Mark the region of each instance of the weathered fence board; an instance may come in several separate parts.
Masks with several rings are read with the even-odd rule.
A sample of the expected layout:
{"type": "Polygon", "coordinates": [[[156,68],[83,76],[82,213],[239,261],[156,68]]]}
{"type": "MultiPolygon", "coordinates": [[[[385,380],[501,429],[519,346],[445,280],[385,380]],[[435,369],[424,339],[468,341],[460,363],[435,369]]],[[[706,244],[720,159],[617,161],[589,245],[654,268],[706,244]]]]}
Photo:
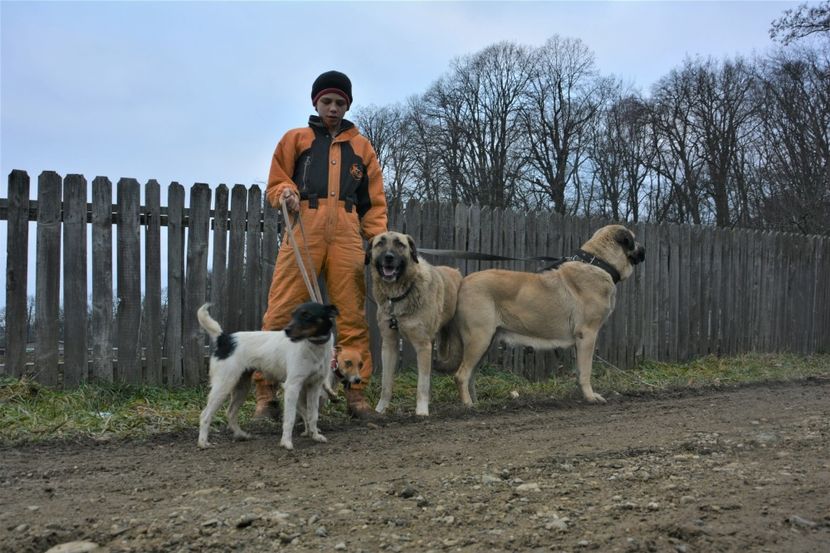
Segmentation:
{"type": "Polygon", "coordinates": [[[87,182],[83,175],[67,175],[64,180],[63,197],[63,248],[64,332],[64,360],[63,383],[64,387],[74,387],[88,379],[87,328],[87,233],[86,204],[87,182]]]}
{"type": "Polygon", "coordinates": [[[184,298],[183,325],[184,355],[183,372],[185,385],[190,386],[199,384],[207,373],[204,360],[205,335],[197,321],[196,313],[207,297],[207,259],[209,218],[211,191],[207,184],[197,183],[191,187],[187,240],[187,259],[184,298]]]}
{"type": "Polygon", "coordinates": [[[248,191],[247,214],[246,245],[245,282],[243,298],[244,304],[243,310],[244,330],[259,330],[261,326],[260,297],[261,277],[261,265],[255,261],[261,259],[261,238],[262,234],[260,226],[262,196],[259,186],[252,186],[248,191]]]}
{"type": "Polygon", "coordinates": [[[212,223],[212,230],[213,244],[210,289],[210,301],[212,303],[211,314],[217,321],[226,321],[225,307],[225,299],[227,292],[227,275],[226,271],[227,261],[228,213],[229,190],[225,184],[221,184],[215,189],[214,200],[214,213],[212,223]]]}
{"type": "Polygon", "coordinates": [[[141,309],[141,265],[139,225],[140,213],[140,191],[138,181],[130,178],[121,178],[117,185],[117,245],[116,257],[117,277],[117,309],[116,316],[118,359],[117,379],[128,384],[142,384],[141,366],[139,354],[139,340],[141,309]]]}
{"type": "Polygon", "coordinates": [[[245,235],[247,200],[247,189],[242,185],[235,185],[231,192],[230,234],[229,241],[226,301],[224,311],[226,316],[222,325],[227,332],[234,332],[243,329],[243,299],[245,264],[245,235]]]}
{"type": "Polygon", "coordinates": [[[163,379],[161,332],[161,259],[160,242],[161,238],[160,227],[160,186],[156,180],[149,180],[145,186],[145,202],[146,206],[144,210],[145,232],[145,286],[144,311],[141,319],[145,334],[144,340],[145,376],[144,382],[151,385],[162,385],[163,379]]]}
{"type": "MultiPolygon", "coordinates": [[[[116,206],[110,181],[100,176],[92,182],[92,204],[86,205],[87,183],[82,175],[70,175],[63,179],[52,171],[40,174],[37,201],[29,200],[28,174],[19,170],[9,174],[9,199],[0,201],[0,212],[7,221],[7,342],[3,370],[10,375],[31,374],[47,385],[73,386],[88,379],[174,386],[202,383],[205,375],[205,337],[195,318],[195,310],[209,297],[215,305],[213,313],[228,331],[259,327],[280,240],[280,212],[264,203],[260,187],[233,186],[232,192],[220,185],[211,213],[211,191],[205,184],[192,187],[190,210],[184,207],[184,189],[175,182],[168,187],[168,206],[160,206],[160,186],[154,181],[146,182],[144,207],[140,205],[140,187],[133,178],[118,181],[116,206]],[[30,220],[37,223],[34,353],[27,353],[27,239],[30,220]],[[113,311],[113,223],[117,224],[117,303],[113,311]],[[86,336],[87,265],[91,254],[91,332],[86,336]],[[161,275],[161,246],[167,249],[167,275],[161,275]],[[162,276],[166,276],[166,304],[161,304],[162,276]],[[59,309],[61,273],[63,277],[63,317],[59,309]],[[142,230],[146,239],[143,264],[140,240],[142,230]],[[209,247],[213,251],[210,278],[207,269],[209,247]],[[87,253],[87,231],[92,235],[92,253],[87,253]]],[[[749,351],[811,353],[830,350],[830,238],[766,232],[638,223],[633,226],[648,254],[630,279],[618,285],[617,307],[600,335],[597,356],[624,369],[644,359],[677,361],[708,354],[732,355],[749,351]]],[[[411,234],[419,247],[467,250],[521,258],[537,255],[563,256],[583,244],[605,220],[579,219],[551,213],[517,213],[513,211],[410,201],[402,211],[390,215],[391,227],[411,234]]],[[[484,359],[533,379],[543,379],[572,367],[572,351],[546,352],[494,343],[484,359]]],[[[489,262],[444,258],[430,258],[432,263],[456,266],[465,274],[490,268],[535,271],[543,266],[535,262],[489,262]]],[[[367,305],[373,355],[379,368],[379,344],[373,304],[367,305]]],[[[415,354],[406,344],[400,364],[414,365],[415,354]]]]}
{"type": "Polygon", "coordinates": [[[92,379],[105,382],[113,382],[113,298],[112,275],[112,221],[113,217],[112,196],[112,186],[110,180],[104,177],[96,177],[92,184],[92,262],[93,266],[92,277],[92,379]]]}
{"type": "Polygon", "coordinates": [[[60,274],[60,248],[61,193],[62,185],[61,177],[53,171],[44,171],[38,178],[38,196],[35,310],[36,332],[36,374],[39,381],[48,386],[56,386],[60,381],[58,372],[59,356],[59,296],[60,274]]]}
{"type": "Polygon", "coordinates": [[[27,297],[29,218],[29,203],[30,183],[29,176],[24,171],[16,170],[10,174],[8,187],[9,201],[7,232],[6,303],[6,331],[7,341],[5,373],[13,377],[20,377],[26,373],[26,351],[28,323],[27,297]]]}
{"type": "Polygon", "coordinates": [[[184,296],[183,292],[184,280],[184,189],[180,184],[173,182],[170,187],[168,193],[168,253],[167,257],[168,267],[168,310],[165,337],[165,355],[168,361],[167,365],[166,378],[168,386],[175,387],[184,385],[183,364],[183,320],[184,296]]]}
{"type": "MultiPolygon", "coordinates": [[[[267,308],[269,290],[273,275],[280,241],[280,220],[279,211],[275,208],[266,200],[264,203],[263,220],[263,232],[260,264],[262,268],[262,283],[260,295],[260,306],[257,312],[258,316],[261,316],[267,308]]],[[[261,327],[261,319],[257,321],[261,327]]]]}

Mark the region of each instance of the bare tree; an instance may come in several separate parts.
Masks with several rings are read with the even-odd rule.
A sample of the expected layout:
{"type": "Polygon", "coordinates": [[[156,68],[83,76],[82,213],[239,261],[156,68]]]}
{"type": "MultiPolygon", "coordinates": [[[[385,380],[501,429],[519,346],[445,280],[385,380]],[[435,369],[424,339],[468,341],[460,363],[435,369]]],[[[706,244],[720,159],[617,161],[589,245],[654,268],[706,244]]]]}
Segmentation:
{"type": "Polygon", "coordinates": [[[760,69],[761,93],[759,101],[765,108],[758,116],[762,129],[761,138],[758,142],[762,158],[761,175],[764,185],[760,192],[761,216],[768,227],[805,233],[830,233],[830,51],[806,49],[792,52],[781,52],[767,60],[760,69]]]}
{"type": "Polygon", "coordinates": [[[378,156],[379,163],[383,171],[385,188],[387,193],[387,202],[390,210],[399,210],[406,200],[405,187],[411,177],[415,162],[415,154],[412,145],[413,133],[409,108],[399,104],[381,107],[371,106],[363,108],[354,115],[355,121],[363,133],[372,143],[378,156]]]}
{"type": "Polygon", "coordinates": [[[530,156],[529,162],[534,170],[531,178],[534,187],[558,213],[567,213],[569,208],[566,202],[566,189],[573,181],[582,159],[578,154],[585,154],[585,149],[580,147],[581,142],[587,142],[591,127],[612,87],[607,79],[600,77],[595,65],[594,55],[581,40],[554,36],[534,53],[533,73],[530,79],[523,119],[530,156]]]}
{"type": "Polygon", "coordinates": [[[716,62],[711,60],[696,63],[690,67],[694,76],[693,124],[700,139],[701,151],[707,170],[707,178],[704,182],[704,189],[714,204],[716,225],[722,227],[731,225],[737,219],[732,212],[746,209],[746,190],[740,190],[739,183],[746,181],[740,177],[739,153],[748,143],[747,138],[752,131],[754,106],[751,100],[753,81],[751,73],[742,59],[731,61],[716,62]]]}
{"type": "Polygon", "coordinates": [[[649,108],[642,99],[634,95],[622,95],[621,91],[615,101],[603,109],[599,123],[594,129],[589,147],[589,156],[591,164],[591,174],[599,189],[599,212],[615,220],[627,220],[635,222],[640,220],[640,211],[644,201],[645,184],[649,176],[649,169],[656,155],[651,134],[649,108]]]}
{"type": "Polygon", "coordinates": [[[660,182],[665,181],[666,191],[661,184],[659,194],[653,195],[651,207],[656,221],[686,222],[701,224],[701,175],[704,167],[699,139],[692,124],[693,94],[693,79],[688,67],[681,70],[674,70],[657,82],[652,91],[651,110],[651,125],[654,130],[653,143],[655,154],[652,169],[657,173],[660,182]]]}
{"type": "Polygon", "coordinates": [[[512,43],[504,42],[488,47],[473,55],[454,60],[450,72],[434,83],[416,105],[414,116],[415,125],[427,148],[434,152],[432,159],[440,160],[440,167],[446,179],[445,196],[453,202],[477,203],[481,205],[501,207],[509,205],[516,199],[525,161],[521,147],[521,129],[517,123],[521,110],[528,77],[529,58],[525,49],[512,43]]]}
{"type": "Polygon", "coordinates": [[[815,34],[830,33],[830,0],[825,1],[811,7],[806,3],[802,4],[795,8],[785,10],[782,16],[772,22],[769,33],[771,39],[780,41],[783,45],[787,45],[802,38],[815,34]]]}

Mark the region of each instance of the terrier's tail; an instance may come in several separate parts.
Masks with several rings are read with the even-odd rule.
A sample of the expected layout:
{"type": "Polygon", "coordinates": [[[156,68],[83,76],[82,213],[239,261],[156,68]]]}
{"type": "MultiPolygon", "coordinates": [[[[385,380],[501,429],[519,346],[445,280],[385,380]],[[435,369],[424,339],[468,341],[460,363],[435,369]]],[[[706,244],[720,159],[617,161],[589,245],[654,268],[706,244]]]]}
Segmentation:
{"type": "Polygon", "coordinates": [[[206,303],[200,307],[197,312],[197,316],[200,326],[207,332],[210,337],[212,342],[215,342],[219,336],[224,332],[218,322],[209,315],[208,310],[210,303],[206,303]]]}

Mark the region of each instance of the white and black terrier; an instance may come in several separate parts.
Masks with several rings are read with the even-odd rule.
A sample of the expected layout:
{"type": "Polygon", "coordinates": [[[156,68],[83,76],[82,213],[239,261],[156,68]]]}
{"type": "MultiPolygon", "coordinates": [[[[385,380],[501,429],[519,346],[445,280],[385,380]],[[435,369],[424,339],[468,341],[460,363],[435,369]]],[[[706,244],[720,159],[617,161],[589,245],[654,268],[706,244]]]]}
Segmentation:
{"type": "Polygon", "coordinates": [[[292,433],[298,411],[305,422],[307,434],[316,442],[325,442],[326,438],[317,429],[320,399],[325,391],[329,391],[334,343],[334,321],[338,312],[335,306],[309,302],[299,306],[293,311],[291,321],[285,329],[278,331],[251,331],[226,334],[208,312],[209,303],[204,305],[198,310],[197,316],[200,324],[216,345],[210,360],[210,391],[206,406],[201,414],[198,442],[200,448],[209,447],[208,436],[211,422],[216,412],[227,398],[231,396],[227,414],[229,428],[236,439],[247,439],[251,437],[238,426],[238,413],[248,394],[252,372],[257,369],[265,373],[269,379],[282,382],[284,391],[281,447],[293,450],[292,433]]]}

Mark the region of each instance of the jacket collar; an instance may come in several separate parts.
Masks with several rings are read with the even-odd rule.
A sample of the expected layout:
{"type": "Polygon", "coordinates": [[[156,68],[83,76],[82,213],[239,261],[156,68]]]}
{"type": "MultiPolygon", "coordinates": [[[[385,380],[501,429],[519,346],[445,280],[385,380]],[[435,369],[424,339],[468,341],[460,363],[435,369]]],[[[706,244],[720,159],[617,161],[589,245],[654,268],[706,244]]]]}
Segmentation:
{"type": "MultiPolygon", "coordinates": [[[[339,130],[336,134],[335,138],[346,135],[346,138],[350,138],[355,134],[357,134],[357,129],[351,121],[343,119],[339,130]]],[[[308,125],[318,133],[327,133],[328,129],[318,115],[310,115],[308,125]]]]}

